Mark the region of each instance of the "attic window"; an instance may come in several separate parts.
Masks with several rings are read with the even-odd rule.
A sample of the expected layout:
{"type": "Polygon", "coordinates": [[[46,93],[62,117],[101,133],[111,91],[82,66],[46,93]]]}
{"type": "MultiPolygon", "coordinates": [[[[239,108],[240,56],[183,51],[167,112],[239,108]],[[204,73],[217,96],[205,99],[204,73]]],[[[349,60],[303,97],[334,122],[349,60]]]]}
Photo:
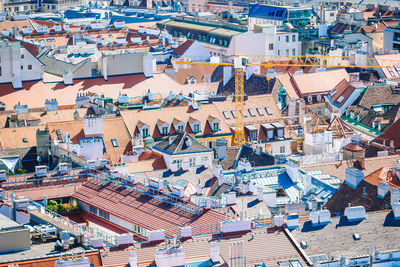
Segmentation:
{"type": "Polygon", "coordinates": [[[168,126],[163,126],[162,129],[162,135],[168,135],[168,126]]]}
{"type": "Polygon", "coordinates": [[[23,143],[27,143],[28,141],[28,139],[26,138],[24,138],[22,139],[23,143]]]}
{"type": "Polygon", "coordinates": [[[338,103],[341,103],[343,101],[344,97],[344,96],[341,95],[337,100],[338,103]]]}
{"type": "Polygon", "coordinates": [[[61,132],[60,129],[57,129],[56,131],[57,137],[60,141],[62,138],[61,132]]]}
{"type": "Polygon", "coordinates": [[[227,111],[223,111],[223,116],[224,114],[225,119],[230,119],[230,116],[228,112],[227,111]]]}
{"type": "Polygon", "coordinates": [[[178,130],[180,131],[184,131],[184,126],[182,125],[178,125],[178,130]]]}
{"type": "Polygon", "coordinates": [[[271,109],[269,108],[271,107],[265,107],[265,109],[268,115],[272,115],[273,114],[271,109]]]}
{"type": "Polygon", "coordinates": [[[255,117],[256,115],[253,108],[250,108],[248,109],[251,117],[255,117]]]}
{"type": "Polygon", "coordinates": [[[233,118],[236,118],[236,112],[237,111],[233,110],[231,112],[233,116],[233,118]]]}
{"type": "Polygon", "coordinates": [[[257,108],[257,112],[258,112],[260,116],[264,116],[264,113],[262,109],[261,108],[257,108]]]}
{"type": "Polygon", "coordinates": [[[113,147],[118,147],[118,144],[117,139],[111,139],[111,140],[113,147]]]}
{"type": "Polygon", "coordinates": [[[200,124],[197,123],[193,125],[193,132],[196,133],[200,132],[200,124]]]}
{"type": "Polygon", "coordinates": [[[337,93],[337,91],[335,88],[330,94],[331,98],[332,97],[337,93]]]}
{"type": "Polygon", "coordinates": [[[395,73],[394,73],[392,68],[388,68],[388,70],[391,76],[394,77],[395,77],[395,73]]]}

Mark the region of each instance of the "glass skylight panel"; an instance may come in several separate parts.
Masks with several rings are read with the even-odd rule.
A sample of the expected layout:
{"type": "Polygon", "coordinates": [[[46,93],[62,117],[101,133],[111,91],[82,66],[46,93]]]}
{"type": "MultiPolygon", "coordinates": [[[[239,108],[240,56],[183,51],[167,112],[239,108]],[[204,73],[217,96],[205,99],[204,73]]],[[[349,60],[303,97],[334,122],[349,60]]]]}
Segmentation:
{"type": "Polygon", "coordinates": [[[255,117],[256,115],[253,108],[250,108],[248,109],[251,117],[255,117]]]}
{"type": "Polygon", "coordinates": [[[271,107],[265,107],[265,109],[268,115],[272,115],[273,114],[271,109],[269,108],[271,107]]]}
{"type": "Polygon", "coordinates": [[[225,119],[230,119],[230,116],[228,112],[227,111],[223,111],[223,116],[224,114],[225,119]]]}
{"type": "Polygon", "coordinates": [[[116,139],[113,139],[111,140],[113,147],[118,147],[118,143],[116,139]]]}
{"type": "Polygon", "coordinates": [[[233,118],[236,118],[236,112],[237,111],[233,110],[231,112],[233,116],[233,118]]]}
{"type": "Polygon", "coordinates": [[[258,112],[260,116],[264,116],[264,112],[263,112],[262,108],[257,108],[257,112],[258,112]]]}

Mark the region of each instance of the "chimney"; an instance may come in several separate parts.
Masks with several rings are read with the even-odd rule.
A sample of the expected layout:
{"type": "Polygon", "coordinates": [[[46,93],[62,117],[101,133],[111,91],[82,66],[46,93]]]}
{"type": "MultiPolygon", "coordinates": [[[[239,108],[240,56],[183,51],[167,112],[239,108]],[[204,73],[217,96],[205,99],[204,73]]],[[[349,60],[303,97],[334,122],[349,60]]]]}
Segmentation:
{"type": "Polygon", "coordinates": [[[378,187],[378,193],[377,191],[378,198],[382,198],[381,199],[385,198],[385,197],[390,190],[390,185],[384,182],[379,182],[378,187]]]}
{"type": "Polygon", "coordinates": [[[103,76],[105,81],[108,81],[108,72],[107,57],[105,56],[104,55],[102,60],[103,66],[103,76]]]}
{"type": "Polygon", "coordinates": [[[155,67],[155,59],[150,53],[143,56],[143,72],[146,78],[152,77],[153,76],[153,72],[155,67]]]}
{"type": "Polygon", "coordinates": [[[356,189],[357,187],[364,178],[364,173],[356,168],[352,167],[348,167],[345,172],[346,177],[345,180],[346,184],[347,184],[353,188],[356,189]]]}
{"type": "Polygon", "coordinates": [[[397,203],[399,202],[399,189],[397,188],[392,188],[391,191],[391,204],[392,206],[397,203]]]}
{"type": "Polygon", "coordinates": [[[304,195],[307,195],[311,188],[311,182],[312,178],[311,175],[307,174],[306,174],[304,178],[305,182],[304,187],[304,195]]]}
{"type": "Polygon", "coordinates": [[[221,160],[222,159],[226,158],[227,148],[227,140],[224,138],[220,138],[216,140],[216,144],[215,148],[217,156],[217,159],[221,160]]]}
{"type": "Polygon", "coordinates": [[[263,196],[264,188],[262,187],[257,187],[257,197],[258,201],[261,201],[259,202],[263,201],[263,196]]]}
{"type": "Polygon", "coordinates": [[[135,251],[131,251],[129,255],[129,266],[132,267],[138,267],[138,262],[137,255],[135,251]]]}
{"type": "Polygon", "coordinates": [[[218,243],[214,243],[210,245],[210,258],[213,263],[217,263],[220,262],[220,244],[218,243]]]}

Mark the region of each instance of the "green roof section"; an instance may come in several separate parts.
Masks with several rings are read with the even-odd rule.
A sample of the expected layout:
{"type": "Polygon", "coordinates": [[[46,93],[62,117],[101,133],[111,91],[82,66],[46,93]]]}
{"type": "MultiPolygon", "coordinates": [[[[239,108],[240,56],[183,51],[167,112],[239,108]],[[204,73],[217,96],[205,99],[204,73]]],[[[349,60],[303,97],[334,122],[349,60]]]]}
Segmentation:
{"type": "Polygon", "coordinates": [[[184,28],[185,29],[198,31],[207,32],[208,32],[218,28],[216,27],[208,26],[191,23],[177,21],[171,20],[164,23],[163,22],[164,26],[168,26],[180,28],[184,28]]]}
{"type": "Polygon", "coordinates": [[[211,34],[226,37],[230,38],[235,35],[242,33],[243,32],[232,30],[231,30],[223,28],[217,28],[215,29],[210,31],[209,34],[211,34]]]}

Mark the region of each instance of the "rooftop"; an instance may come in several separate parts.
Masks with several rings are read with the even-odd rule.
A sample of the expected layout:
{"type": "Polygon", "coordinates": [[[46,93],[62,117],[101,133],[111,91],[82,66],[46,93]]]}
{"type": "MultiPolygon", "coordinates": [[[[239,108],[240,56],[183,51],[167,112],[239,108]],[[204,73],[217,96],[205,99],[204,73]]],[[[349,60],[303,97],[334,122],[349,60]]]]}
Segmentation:
{"type": "Polygon", "coordinates": [[[380,213],[372,213],[367,215],[365,220],[357,224],[349,224],[344,217],[340,217],[332,218],[331,224],[321,228],[313,229],[308,221],[302,224],[298,230],[291,232],[298,242],[304,241],[308,241],[308,248],[304,251],[309,255],[325,253],[330,258],[332,257],[338,259],[342,256],[350,257],[370,254],[374,248],[387,249],[393,245],[397,245],[400,238],[400,232],[398,231],[400,223],[394,221],[392,213],[384,212],[380,213]],[[353,234],[360,234],[361,240],[357,241],[353,240],[353,234]]]}

